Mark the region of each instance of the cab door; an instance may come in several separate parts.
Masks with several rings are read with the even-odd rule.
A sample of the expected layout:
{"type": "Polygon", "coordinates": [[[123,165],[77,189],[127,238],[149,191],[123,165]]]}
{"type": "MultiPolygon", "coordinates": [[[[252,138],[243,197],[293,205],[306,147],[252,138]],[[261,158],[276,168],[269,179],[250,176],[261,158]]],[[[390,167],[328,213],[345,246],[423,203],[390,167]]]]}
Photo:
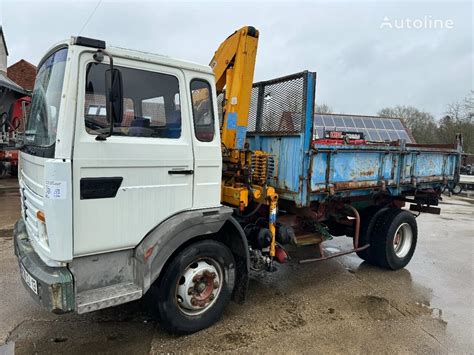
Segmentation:
{"type": "Polygon", "coordinates": [[[221,189],[222,163],[221,145],[219,134],[219,121],[217,118],[217,108],[215,100],[215,84],[213,76],[201,74],[199,76],[188,73],[190,96],[189,104],[191,115],[191,121],[193,125],[193,138],[194,156],[195,160],[194,164],[195,168],[194,181],[193,204],[195,208],[215,207],[220,205],[221,189]]]}
{"type": "Polygon", "coordinates": [[[113,134],[104,141],[96,140],[97,135],[107,130],[105,95],[105,73],[109,66],[106,62],[98,64],[94,62],[91,54],[81,56],[79,72],[77,113],[73,159],[74,239],[74,256],[135,247],[150,230],[172,215],[192,207],[193,179],[193,156],[188,106],[183,104],[187,96],[184,75],[180,69],[124,59],[114,55],[114,66],[122,72],[124,107],[122,122],[115,122],[113,134]]]}

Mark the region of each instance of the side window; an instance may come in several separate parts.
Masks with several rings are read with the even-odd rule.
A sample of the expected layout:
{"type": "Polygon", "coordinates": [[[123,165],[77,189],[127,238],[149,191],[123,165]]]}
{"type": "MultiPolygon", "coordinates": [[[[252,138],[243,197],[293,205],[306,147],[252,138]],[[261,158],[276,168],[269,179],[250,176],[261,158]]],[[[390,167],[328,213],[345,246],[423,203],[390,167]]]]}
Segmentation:
{"type": "MultiPolygon", "coordinates": [[[[178,79],[171,75],[130,68],[116,66],[122,73],[124,100],[122,121],[114,123],[113,135],[141,137],[176,138],[181,137],[181,117],[178,79]]],[[[86,131],[93,136],[108,131],[109,127],[106,116],[105,85],[105,73],[109,65],[103,64],[90,63],[87,67],[84,110],[86,131]]]]}
{"type": "Polygon", "coordinates": [[[191,81],[191,94],[192,100],[193,116],[195,135],[198,140],[204,142],[211,142],[214,137],[214,115],[212,101],[212,91],[210,85],[207,81],[199,79],[195,79],[191,81]]]}

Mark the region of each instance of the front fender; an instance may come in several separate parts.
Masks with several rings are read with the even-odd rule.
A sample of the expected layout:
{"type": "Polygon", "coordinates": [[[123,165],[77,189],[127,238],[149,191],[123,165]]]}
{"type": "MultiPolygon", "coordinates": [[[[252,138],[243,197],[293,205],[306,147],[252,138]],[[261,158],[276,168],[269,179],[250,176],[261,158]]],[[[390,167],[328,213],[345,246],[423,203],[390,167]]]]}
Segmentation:
{"type": "Polygon", "coordinates": [[[231,217],[233,210],[225,205],[220,207],[186,211],[176,214],[155,227],[142,241],[135,249],[134,254],[137,264],[136,272],[142,275],[143,282],[142,286],[143,292],[146,292],[154,281],[158,278],[162,269],[171,256],[185,243],[198,236],[211,235],[219,232],[227,220],[231,217]]]}

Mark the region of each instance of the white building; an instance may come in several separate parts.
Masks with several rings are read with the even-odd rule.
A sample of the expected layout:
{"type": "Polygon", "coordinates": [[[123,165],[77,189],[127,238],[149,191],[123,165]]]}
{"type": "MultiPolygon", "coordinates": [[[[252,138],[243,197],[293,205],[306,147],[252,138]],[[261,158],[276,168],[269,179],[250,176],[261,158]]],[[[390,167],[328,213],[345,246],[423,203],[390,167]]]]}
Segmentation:
{"type": "Polygon", "coordinates": [[[16,99],[20,97],[25,96],[26,91],[12,80],[8,78],[7,73],[7,69],[8,51],[2,27],[0,25],[0,115],[3,115],[5,113],[9,114],[10,109],[12,104],[16,99]]]}

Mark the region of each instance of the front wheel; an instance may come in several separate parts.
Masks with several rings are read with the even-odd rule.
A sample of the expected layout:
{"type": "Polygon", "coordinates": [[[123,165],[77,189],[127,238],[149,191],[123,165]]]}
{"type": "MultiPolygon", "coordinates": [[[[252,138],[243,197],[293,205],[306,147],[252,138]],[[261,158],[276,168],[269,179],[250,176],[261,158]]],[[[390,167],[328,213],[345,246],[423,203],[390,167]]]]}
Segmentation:
{"type": "Polygon", "coordinates": [[[377,220],[371,235],[373,263],[385,268],[396,270],[405,267],[411,259],[415,251],[417,240],[417,226],[415,218],[409,211],[398,209],[389,209],[382,214],[377,220]]]}
{"type": "Polygon", "coordinates": [[[157,302],[157,308],[160,325],[168,331],[177,334],[189,334],[211,326],[220,318],[231,297],[235,282],[235,262],[232,254],[228,247],[221,243],[213,240],[205,240],[190,245],[177,254],[167,266],[162,275],[154,286],[152,292],[153,302],[157,302]]]}

